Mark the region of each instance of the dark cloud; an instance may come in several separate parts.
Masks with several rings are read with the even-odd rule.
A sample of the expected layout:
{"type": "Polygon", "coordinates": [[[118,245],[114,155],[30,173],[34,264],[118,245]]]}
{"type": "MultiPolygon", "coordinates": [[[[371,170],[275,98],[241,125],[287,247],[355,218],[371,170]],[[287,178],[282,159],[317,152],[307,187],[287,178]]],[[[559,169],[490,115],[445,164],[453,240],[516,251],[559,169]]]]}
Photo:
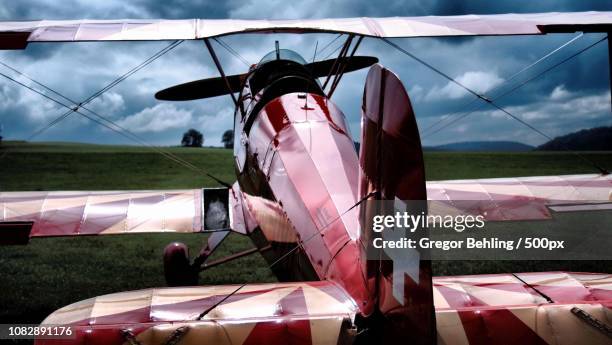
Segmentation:
{"type": "Polygon", "coordinates": [[[563,11],[603,11],[611,9],[611,5],[605,1],[591,0],[582,1],[566,0],[550,0],[528,1],[496,1],[478,0],[456,1],[445,1],[440,0],[431,2],[430,13],[434,15],[480,14],[509,13],[523,13],[563,11]]]}
{"type": "MultiPolygon", "coordinates": [[[[40,19],[113,18],[315,18],[331,17],[442,15],[601,10],[612,10],[612,3],[600,1],[422,1],[365,1],[345,0],[324,2],[309,0],[290,2],[279,0],[255,1],[134,1],[108,0],[103,2],[35,0],[0,3],[0,16],[7,20],[40,19]]],[[[209,144],[220,144],[220,135],[234,121],[228,97],[174,104],[155,101],[153,94],[158,90],[178,83],[218,75],[201,42],[185,42],[181,46],[128,79],[91,106],[104,115],[142,132],[150,141],[160,144],[176,144],[183,129],[177,125],[202,128],[209,144]]],[[[467,82],[472,87],[494,95],[509,89],[600,38],[599,34],[588,34],[495,92],[489,89],[570,39],[575,35],[550,35],[538,37],[429,38],[395,40],[399,44],[451,76],[467,82]]],[[[606,42],[529,83],[498,102],[553,135],[591,126],[611,124],[609,108],[602,105],[609,101],[608,64],[606,42]]],[[[442,131],[425,139],[427,145],[452,141],[499,139],[524,141],[533,144],[542,143],[543,139],[487,106],[477,102],[466,108],[473,96],[456,92],[444,78],[376,39],[365,39],[359,54],[376,56],[399,75],[409,91],[422,129],[448,115],[474,108],[473,114],[442,131]]],[[[167,44],[163,42],[146,43],[125,42],[119,43],[33,44],[25,51],[0,53],[0,60],[9,63],[72,98],[81,100],[102,87],[167,44]]],[[[0,120],[4,125],[4,136],[11,138],[23,138],[63,112],[61,108],[3,79],[0,85],[0,120]]],[[[223,38],[253,64],[280,39],[282,47],[293,48],[309,59],[318,40],[320,47],[335,36],[318,34],[314,35],[246,35],[223,38]]],[[[69,140],[122,143],[126,139],[73,115],[38,138],[46,140],[69,140]]],[[[333,99],[345,112],[355,136],[359,135],[360,101],[366,70],[346,75],[333,99]]],[[[218,53],[228,73],[242,73],[247,67],[219,46],[218,53]]]]}

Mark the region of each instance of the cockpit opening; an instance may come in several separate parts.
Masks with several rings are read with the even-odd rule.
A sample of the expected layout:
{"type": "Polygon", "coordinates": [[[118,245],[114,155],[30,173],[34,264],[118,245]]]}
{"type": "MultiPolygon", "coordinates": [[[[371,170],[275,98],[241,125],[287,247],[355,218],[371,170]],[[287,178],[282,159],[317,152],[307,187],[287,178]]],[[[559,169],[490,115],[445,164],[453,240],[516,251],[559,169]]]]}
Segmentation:
{"type": "MultiPolygon", "coordinates": [[[[315,92],[319,94],[323,94],[320,84],[305,65],[307,64],[306,60],[296,52],[288,49],[278,49],[268,53],[261,59],[249,80],[249,84],[251,89],[251,94],[255,95],[265,88],[264,93],[274,93],[274,97],[291,92],[315,92]]],[[[272,95],[266,95],[267,98],[272,95]]]]}
{"type": "Polygon", "coordinates": [[[275,50],[268,53],[259,61],[257,65],[258,67],[268,62],[276,60],[286,60],[295,62],[299,64],[304,65],[308,62],[298,53],[292,50],[288,49],[278,49],[280,50],[275,50]]]}

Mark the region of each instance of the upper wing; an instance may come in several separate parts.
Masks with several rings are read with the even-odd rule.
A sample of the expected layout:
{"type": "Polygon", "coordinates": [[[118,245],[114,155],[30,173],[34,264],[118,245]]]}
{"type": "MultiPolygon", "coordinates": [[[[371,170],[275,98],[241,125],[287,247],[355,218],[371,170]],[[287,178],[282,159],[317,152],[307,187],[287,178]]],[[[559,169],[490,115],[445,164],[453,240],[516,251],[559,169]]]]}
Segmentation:
{"type": "Polygon", "coordinates": [[[66,192],[62,191],[52,192],[0,192],[0,243],[27,242],[29,237],[92,235],[149,232],[200,232],[206,230],[228,229],[229,223],[228,189],[223,188],[155,191],[86,191],[66,192]]]}
{"type": "Polygon", "coordinates": [[[612,175],[592,175],[575,175],[485,179],[465,180],[435,181],[427,182],[427,194],[430,201],[430,213],[441,214],[464,213],[483,214],[487,220],[526,220],[549,219],[551,209],[558,212],[606,209],[612,209],[612,175]]]}
{"type": "Polygon", "coordinates": [[[503,14],[487,15],[436,16],[410,17],[315,19],[287,20],[188,19],[178,20],[151,19],[147,20],[124,19],[120,20],[53,20],[0,22],[0,33],[4,34],[1,41],[6,50],[24,48],[27,42],[113,41],[136,40],[185,40],[206,38],[233,34],[257,32],[262,33],[278,32],[297,33],[322,32],[348,33],[376,37],[421,37],[444,36],[505,35],[540,34],[550,32],[609,31],[612,23],[612,12],[575,12],[571,13],[503,14]]]}

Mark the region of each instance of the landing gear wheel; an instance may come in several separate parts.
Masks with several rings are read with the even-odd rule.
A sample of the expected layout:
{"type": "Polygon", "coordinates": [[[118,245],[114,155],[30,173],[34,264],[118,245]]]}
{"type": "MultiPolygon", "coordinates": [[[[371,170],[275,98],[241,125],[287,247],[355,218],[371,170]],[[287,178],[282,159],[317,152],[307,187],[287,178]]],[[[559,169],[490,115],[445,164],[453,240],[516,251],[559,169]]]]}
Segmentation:
{"type": "Polygon", "coordinates": [[[164,250],[163,260],[164,264],[164,273],[166,282],[168,286],[190,286],[198,284],[198,270],[190,265],[189,251],[187,246],[183,243],[177,242],[173,242],[166,246],[164,250]]]}

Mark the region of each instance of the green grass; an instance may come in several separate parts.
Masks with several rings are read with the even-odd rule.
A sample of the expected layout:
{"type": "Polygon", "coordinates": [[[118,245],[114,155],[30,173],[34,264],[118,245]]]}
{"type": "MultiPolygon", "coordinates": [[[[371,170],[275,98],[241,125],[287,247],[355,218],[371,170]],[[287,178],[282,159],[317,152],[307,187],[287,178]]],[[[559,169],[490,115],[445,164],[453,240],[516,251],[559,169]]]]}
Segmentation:
{"type": "MultiPolygon", "coordinates": [[[[462,153],[452,152],[426,152],[425,156],[427,180],[465,179],[482,178],[558,175],[598,173],[596,168],[576,155],[568,152],[549,152],[535,151],[522,153],[466,152],[462,153]]],[[[579,152],[580,155],[602,167],[612,170],[612,152],[579,152]]]]}
{"type": "MultiPolygon", "coordinates": [[[[201,173],[178,164],[147,148],[134,146],[77,145],[68,143],[41,143],[29,144],[11,142],[2,144],[0,155],[6,154],[0,162],[0,190],[105,190],[194,188],[214,185],[215,182],[201,173]]],[[[205,170],[224,181],[233,182],[235,178],[233,167],[233,159],[230,150],[215,148],[194,148],[170,147],[165,150],[205,170]]]]}
{"type": "MultiPolygon", "coordinates": [[[[0,274],[2,290],[0,297],[0,323],[37,323],[54,310],[72,302],[102,294],[164,285],[162,261],[162,250],[167,243],[177,240],[187,243],[194,253],[198,251],[206,237],[198,234],[161,234],[157,235],[132,235],[97,237],[34,239],[28,246],[0,247],[0,274]]],[[[0,191],[49,190],[103,190],[193,188],[216,185],[211,179],[181,166],[145,148],[132,146],[109,146],[62,143],[39,143],[7,142],[0,147],[0,173],[0,191]]],[[[428,180],[583,173],[594,172],[593,168],[569,153],[463,153],[429,152],[425,155],[428,180]]],[[[464,274],[521,271],[567,270],[612,272],[609,262],[575,261],[562,261],[548,262],[526,261],[516,262],[465,261],[461,262],[434,262],[435,274],[464,274]]],[[[200,283],[207,285],[275,280],[261,256],[253,255],[214,268],[200,275],[200,283]]],[[[234,182],[233,158],[229,150],[214,148],[193,149],[172,147],[167,150],[228,182],[234,182]]],[[[214,256],[219,257],[251,247],[249,239],[232,234],[214,256]]],[[[612,169],[612,153],[584,153],[588,158],[612,169]]]]}

